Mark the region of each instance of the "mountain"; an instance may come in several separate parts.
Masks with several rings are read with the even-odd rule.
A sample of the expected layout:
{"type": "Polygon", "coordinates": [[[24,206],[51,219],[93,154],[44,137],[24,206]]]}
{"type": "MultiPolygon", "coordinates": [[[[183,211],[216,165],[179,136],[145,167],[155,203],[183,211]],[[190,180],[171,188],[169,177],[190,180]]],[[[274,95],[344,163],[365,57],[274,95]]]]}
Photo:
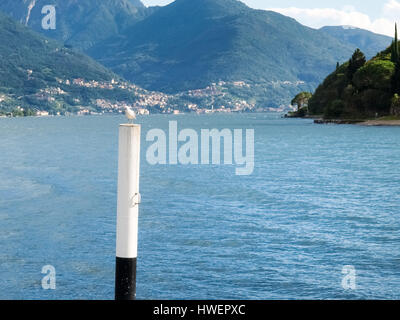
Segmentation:
{"type": "Polygon", "coordinates": [[[33,115],[40,111],[44,111],[50,114],[82,113],[110,113],[121,112],[127,104],[141,113],[146,113],[146,110],[157,113],[171,113],[175,110],[190,111],[199,111],[198,102],[203,106],[210,106],[221,99],[226,106],[230,104],[242,110],[248,107],[247,103],[241,102],[239,106],[233,98],[223,92],[223,87],[217,90],[209,89],[190,92],[184,92],[177,95],[169,95],[159,92],[148,91],[128,82],[84,54],[63,46],[56,41],[48,39],[8,17],[0,12],[0,117],[6,114],[21,115],[33,115]],[[209,98],[210,91],[214,97],[209,98]]]}
{"type": "Polygon", "coordinates": [[[292,19],[274,12],[251,9],[241,2],[234,0],[177,0],[171,4],[160,8],[150,16],[131,27],[121,36],[112,38],[93,47],[88,53],[100,62],[131,81],[150,90],[160,90],[166,92],[177,92],[190,89],[202,88],[220,81],[232,83],[243,82],[253,89],[248,90],[248,96],[257,95],[258,103],[266,106],[287,103],[290,96],[299,89],[312,90],[328,74],[332,71],[338,61],[343,61],[350,55],[354,48],[323,32],[306,27],[292,19]]]}
{"type": "Polygon", "coordinates": [[[145,7],[139,0],[1,0],[0,9],[37,31],[73,47],[78,48],[121,76],[146,89],[184,97],[200,108],[223,109],[227,107],[238,110],[274,107],[289,104],[291,97],[300,91],[313,91],[326,75],[333,71],[337,62],[344,62],[357,46],[353,43],[334,36],[325,30],[317,30],[303,26],[293,19],[271,11],[255,10],[236,0],[178,0],[164,7],[145,7]],[[41,8],[46,4],[55,4],[57,9],[57,30],[41,30],[41,8]]]}
{"type": "MultiPolygon", "coordinates": [[[[54,41],[44,37],[6,16],[0,13],[0,110],[10,111],[18,107],[36,110],[46,110],[53,113],[69,111],[73,112],[79,110],[80,106],[91,106],[96,99],[106,99],[116,101],[125,92],[117,88],[113,90],[101,88],[123,79],[90,58],[82,54],[66,48],[54,41]]],[[[132,96],[129,92],[124,96],[132,96]]]]}
{"type": "Polygon", "coordinates": [[[325,32],[339,40],[348,43],[364,52],[367,58],[369,59],[373,57],[391,44],[393,38],[384,35],[378,34],[365,30],[353,27],[347,26],[329,26],[319,29],[324,32],[325,32]]]}
{"type": "Polygon", "coordinates": [[[47,36],[55,39],[67,45],[86,50],[98,42],[119,34],[121,32],[146,16],[147,9],[140,0],[85,0],[81,1],[73,0],[1,0],[0,5],[0,10],[8,14],[18,21],[47,36]],[[54,5],[56,9],[56,30],[44,30],[42,27],[42,20],[45,15],[41,13],[42,9],[46,5],[54,5]]]}
{"type": "Polygon", "coordinates": [[[225,105],[234,105],[237,110],[243,110],[249,106],[246,102],[237,103],[234,98],[224,92],[224,88],[199,90],[192,92],[185,92],[175,95],[168,95],[164,93],[148,91],[128,82],[82,53],[65,47],[54,40],[49,39],[24,26],[11,18],[0,13],[0,116],[11,114],[16,115],[35,115],[39,110],[54,114],[79,113],[83,114],[94,113],[110,113],[121,112],[127,104],[141,113],[146,113],[146,109],[152,112],[171,113],[175,110],[190,111],[199,111],[199,103],[203,107],[211,107],[213,103],[222,100],[225,105]]]}

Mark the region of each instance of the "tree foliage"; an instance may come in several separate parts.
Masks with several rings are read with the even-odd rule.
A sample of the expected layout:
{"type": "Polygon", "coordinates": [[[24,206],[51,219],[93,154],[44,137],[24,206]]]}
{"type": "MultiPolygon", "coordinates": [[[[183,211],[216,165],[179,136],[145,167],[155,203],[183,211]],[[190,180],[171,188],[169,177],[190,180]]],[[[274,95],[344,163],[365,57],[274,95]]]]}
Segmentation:
{"type": "Polygon", "coordinates": [[[364,54],[360,49],[356,49],[356,50],[353,55],[349,61],[348,72],[348,77],[351,81],[352,80],[354,75],[360,68],[364,66],[366,62],[366,58],[364,54]]]}
{"type": "Polygon", "coordinates": [[[392,44],[391,49],[391,58],[393,63],[395,63],[395,72],[392,79],[392,92],[396,94],[396,93],[400,93],[400,44],[398,40],[397,24],[396,23],[395,32],[395,38],[392,44]]]}
{"type": "Polygon", "coordinates": [[[395,26],[395,37],[393,43],[392,41],[391,50],[391,58],[392,62],[396,63],[399,61],[400,57],[400,47],[399,45],[398,38],[397,23],[395,26]]]}
{"type": "Polygon", "coordinates": [[[398,88],[399,70],[399,63],[393,63],[393,45],[388,48],[367,62],[363,53],[358,48],[354,53],[350,60],[342,65],[334,72],[328,76],[318,88],[309,102],[309,113],[317,115],[323,114],[325,118],[364,118],[390,115],[392,108],[393,88],[398,88]]]}
{"type": "Polygon", "coordinates": [[[398,116],[400,116],[400,98],[398,94],[395,94],[393,98],[392,97],[391,106],[391,115],[398,116]]]}
{"type": "Polygon", "coordinates": [[[312,93],[308,92],[302,92],[298,94],[297,94],[293,100],[291,102],[292,105],[297,105],[298,109],[298,111],[304,107],[308,107],[308,103],[312,96],[312,93]]]}

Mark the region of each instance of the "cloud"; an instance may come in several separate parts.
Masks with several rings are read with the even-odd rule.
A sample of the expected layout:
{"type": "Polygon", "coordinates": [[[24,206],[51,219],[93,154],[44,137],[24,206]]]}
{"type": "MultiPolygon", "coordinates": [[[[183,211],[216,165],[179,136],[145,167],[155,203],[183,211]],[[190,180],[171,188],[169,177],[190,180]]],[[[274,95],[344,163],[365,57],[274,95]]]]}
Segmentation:
{"type": "Polygon", "coordinates": [[[385,4],[383,8],[383,14],[386,18],[394,20],[399,20],[400,18],[400,2],[393,0],[391,0],[385,4]]]}
{"type": "Polygon", "coordinates": [[[278,12],[284,15],[294,18],[302,24],[315,28],[319,28],[325,26],[347,25],[369,30],[378,33],[393,36],[394,30],[394,24],[396,19],[400,20],[400,2],[394,0],[390,0],[383,5],[381,16],[380,18],[373,20],[366,14],[359,11],[353,6],[345,6],[340,10],[332,8],[315,8],[309,9],[293,7],[285,8],[272,8],[266,9],[278,12]]]}

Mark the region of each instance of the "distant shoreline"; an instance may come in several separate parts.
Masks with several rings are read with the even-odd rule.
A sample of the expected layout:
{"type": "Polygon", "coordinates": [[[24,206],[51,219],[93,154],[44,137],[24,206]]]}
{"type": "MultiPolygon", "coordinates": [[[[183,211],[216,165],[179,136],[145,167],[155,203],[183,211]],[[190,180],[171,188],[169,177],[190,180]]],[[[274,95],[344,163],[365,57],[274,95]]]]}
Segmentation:
{"type": "MultiPolygon", "coordinates": [[[[176,112],[157,112],[145,114],[138,114],[139,116],[160,115],[174,116],[181,115],[190,115],[188,114],[197,115],[224,115],[245,114],[264,114],[268,113],[275,114],[281,114],[281,111],[272,111],[268,110],[262,111],[241,111],[221,112],[217,111],[209,112],[205,112],[210,109],[201,109],[205,111],[197,112],[186,112],[182,111],[176,112]]],[[[80,114],[74,113],[54,115],[55,114],[41,115],[19,115],[15,116],[0,114],[0,119],[5,118],[9,119],[18,118],[42,118],[65,117],[81,117],[104,116],[115,116],[124,115],[123,111],[110,113],[96,113],[80,114]]]]}
{"type": "Polygon", "coordinates": [[[366,126],[400,126],[400,120],[369,120],[359,124],[359,125],[366,126]]]}
{"type": "Polygon", "coordinates": [[[341,119],[316,119],[313,123],[320,124],[350,124],[364,126],[400,126],[400,120],[387,120],[383,119],[369,120],[355,120],[349,119],[351,120],[341,119]]]}

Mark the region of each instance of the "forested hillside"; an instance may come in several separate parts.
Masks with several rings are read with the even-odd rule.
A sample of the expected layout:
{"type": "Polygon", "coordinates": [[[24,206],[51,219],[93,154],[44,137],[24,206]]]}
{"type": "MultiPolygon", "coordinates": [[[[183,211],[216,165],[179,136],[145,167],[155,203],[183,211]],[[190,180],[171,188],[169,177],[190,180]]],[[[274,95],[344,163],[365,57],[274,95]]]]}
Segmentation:
{"type": "Polygon", "coordinates": [[[363,54],[358,48],[349,61],[339,66],[336,71],[329,75],[325,80],[318,88],[309,102],[309,114],[314,115],[323,114],[325,118],[332,119],[354,119],[371,118],[387,116],[393,116],[395,117],[400,115],[400,102],[399,98],[400,90],[400,47],[396,30],[395,40],[390,47],[380,53],[370,60],[368,62],[363,54]]]}
{"type": "Polygon", "coordinates": [[[120,90],[107,90],[100,88],[100,83],[110,83],[113,79],[120,81],[120,77],[85,55],[66,48],[54,41],[43,37],[0,13],[0,108],[3,112],[14,110],[17,106],[23,109],[46,110],[53,113],[77,110],[78,106],[87,106],[93,104],[93,99],[100,98],[117,99],[121,94],[120,90]],[[93,84],[91,89],[81,83],[97,83],[97,87],[93,84]]]}

